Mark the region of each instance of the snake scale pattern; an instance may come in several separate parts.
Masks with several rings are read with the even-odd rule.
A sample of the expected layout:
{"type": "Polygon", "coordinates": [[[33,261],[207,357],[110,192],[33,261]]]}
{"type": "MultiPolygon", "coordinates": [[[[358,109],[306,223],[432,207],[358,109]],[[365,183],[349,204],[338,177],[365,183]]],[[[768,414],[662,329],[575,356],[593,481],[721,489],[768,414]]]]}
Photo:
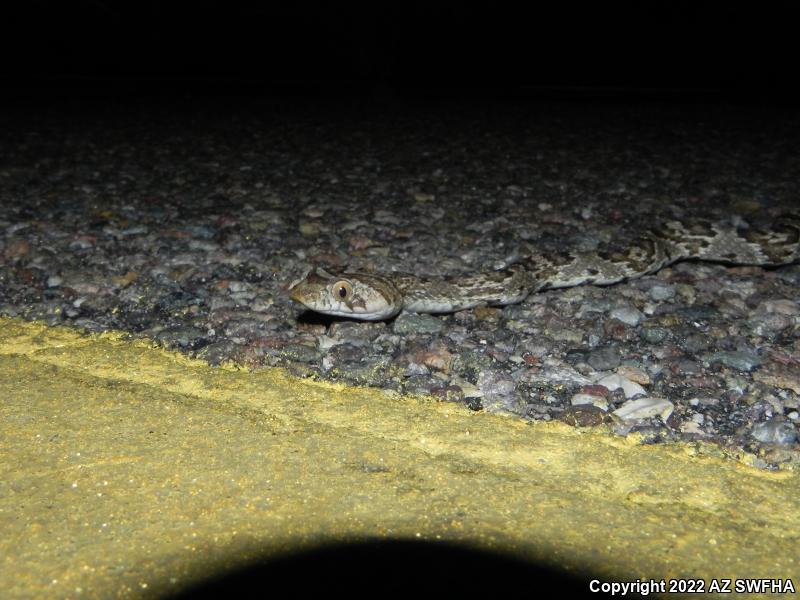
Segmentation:
{"type": "Polygon", "coordinates": [[[421,313],[449,313],[481,306],[500,306],[519,303],[532,293],[548,289],[570,287],[584,284],[607,285],[647,275],[678,261],[690,259],[736,265],[781,266],[800,260],[800,215],[793,214],[778,218],[766,229],[753,228],[740,221],[738,226],[704,221],[689,223],[671,221],[641,237],[623,252],[569,253],[561,255],[532,255],[502,270],[440,279],[425,278],[402,273],[328,272],[321,268],[314,269],[290,289],[290,297],[310,310],[333,316],[373,321],[390,319],[402,311],[421,313]]]}

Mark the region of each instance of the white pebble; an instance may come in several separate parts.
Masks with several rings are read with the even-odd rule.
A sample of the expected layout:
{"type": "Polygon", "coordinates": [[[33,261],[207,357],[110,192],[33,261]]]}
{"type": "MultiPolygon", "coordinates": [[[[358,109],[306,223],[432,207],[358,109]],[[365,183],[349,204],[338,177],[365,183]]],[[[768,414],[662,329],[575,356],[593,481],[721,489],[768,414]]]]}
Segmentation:
{"type": "Polygon", "coordinates": [[[611,391],[622,388],[626,398],[633,398],[633,397],[646,394],[646,390],[639,384],[617,374],[609,374],[596,381],[596,383],[605,387],[611,391]]]}
{"type": "Polygon", "coordinates": [[[614,411],[615,415],[625,421],[631,421],[659,416],[663,420],[667,420],[674,410],[674,404],[665,399],[654,397],[645,397],[634,400],[630,400],[626,402],[618,409],[614,411]]]}
{"type": "Polygon", "coordinates": [[[645,318],[643,313],[634,307],[620,307],[611,311],[609,316],[622,322],[628,325],[635,326],[637,325],[645,318]]]}
{"type": "Polygon", "coordinates": [[[593,405],[606,412],[608,408],[608,403],[605,398],[588,394],[578,393],[571,397],[571,403],[573,406],[580,405],[593,405]]]}

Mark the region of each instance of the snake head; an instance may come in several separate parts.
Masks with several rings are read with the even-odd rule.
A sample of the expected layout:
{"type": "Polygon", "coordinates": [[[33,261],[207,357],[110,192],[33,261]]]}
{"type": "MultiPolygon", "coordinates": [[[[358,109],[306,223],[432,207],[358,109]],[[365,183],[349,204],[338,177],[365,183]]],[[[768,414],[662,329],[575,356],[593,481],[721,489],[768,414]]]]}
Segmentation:
{"type": "Polygon", "coordinates": [[[399,313],[403,306],[403,297],[399,290],[385,277],[373,274],[351,273],[333,274],[318,268],[308,273],[306,277],[291,287],[289,293],[291,299],[316,312],[328,315],[373,321],[389,319],[399,313]]]}

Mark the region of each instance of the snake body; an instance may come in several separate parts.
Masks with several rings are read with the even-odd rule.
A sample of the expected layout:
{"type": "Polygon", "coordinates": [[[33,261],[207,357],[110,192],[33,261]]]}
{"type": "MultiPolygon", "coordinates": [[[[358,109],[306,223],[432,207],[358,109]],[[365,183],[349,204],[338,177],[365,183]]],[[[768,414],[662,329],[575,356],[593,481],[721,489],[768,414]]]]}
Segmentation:
{"type": "Polygon", "coordinates": [[[569,287],[586,284],[607,285],[647,275],[678,261],[691,259],[737,265],[781,266],[800,260],[800,219],[796,214],[778,218],[769,228],[763,229],[704,222],[688,223],[672,221],[647,233],[622,252],[536,254],[500,270],[441,279],[425,278],[403,273],[329,272],[319,268],[311,270],[304,279],[290,288],[290,297],[307,308],[323,314],[372,321],[390,319],[402,311],[421,313],[449,313],[481,306],[503,306],[521,302],[531,293],[548,289],[569,287]]]}

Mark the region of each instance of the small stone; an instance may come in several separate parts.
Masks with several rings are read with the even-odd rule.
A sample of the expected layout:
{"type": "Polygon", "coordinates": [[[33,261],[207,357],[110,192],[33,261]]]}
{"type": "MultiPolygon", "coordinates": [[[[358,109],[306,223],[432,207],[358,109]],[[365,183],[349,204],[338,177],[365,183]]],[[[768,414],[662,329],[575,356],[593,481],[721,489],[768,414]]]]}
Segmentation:
{"type": "Polygon", "coordinates": [[[483,371],[478,377],[477,386],[483,393],[482,405],[485,410],[492,412],[517,412],[519,402],[515,394],[516,384],[511,378],[501,373],[489,371],[483,371]]]}
{"type": "Polygon", "coordinates": [[[432,334],[440,332],[444,327],[443,319],[425,314],[402,313],[395,321],[393,325],[393,329],[395,333],[400,335],[419,334],[432,334]]]}
{"type": "Polygon", "coordinates": [[[502,309],[494,307],[477,307],[472,311],[477,319],[485,321],[497,321],[502,314],[502,309]]]}
{"type": "Polygon", "coordinates": [[[786,299],[780,299],[776,300],[769,300],[765,301],[758,307],[757,311],[762,310],[768,313],[774,313],[789,316],[797,316],[800,312],[800,305],[794,301],[786,299]]]}
{"type": "Polygon", "coordinates": [[[453,359],[453,355],[443,346],[435,346],[429,350],[416,353],[414,356],[414,361],[428,368],[446,373],[449,372],[453,359]]]}
{"type": "Polygon", "coordinates": [[[60,286],[63,281],[61,277],[56,275],[52,275],[47,278],[46,283],[47,287],[56,287],[60,286]]]}
{"type": "Polygon", "coordinates": [[[646,391],[641,385],[617,374],[611,374],[599,379],[596,383],[605,387],[610,391],[614,391],[621,388],[626,398],[631,398],[640,395],[645,395],[646,391]]]}
{"type": "Polygon", "coordinates": [[[580,306],[576,314],[576,317],[581,319],[588,318],[596,318],[596,313],[604,313],[612,309],[612,305],[610,301],[606,300],[591,299],[580,306]]]}
{"type": "Polygon", "coordinates": [[[549,336],[556,341],[562,341],[574,344],[580,343],[583,339],[583,332],[581,331],[566,327],[564,327],[548,331],[549,336]]]}
{"type": "Polygon", "coordinates": [[[430,395],[434,389],[438,387],[438,380],[435,379],[426,374],[422,374],[418,375],[414,375],[406,378],[403,383],[403,392],[410,395],[430,395]]]}
{"type": "Polygon", "coordinates": [[[676,289],[674,285],[666,284],[657,284],[650,288],[649,293],[650,298],[656,301],[662,301],[670,299],[674,297],[676,293],[676,289]]]}
{"type": "Polygon", "coordinates": [[[578,391],[578,393],[604,398],[608,396],[609,390],[605,386],[593,384],[594,385],[585,385],[581,387],[578,391]]]}
{"type": "Polygon", "coordinates": [[[653,317],[645,325],[645,327],[660,327],[671,328],[682,324],[684,320],[678,315],[674,313],[664,313],[653,317]]]}
{"type": "Polygon", "coordinates": [[[697,293],[694,287],[688,284],[684,283],[676,284],[676,290],[686,304],[692,304],[695,302],[697,293]]]}
{"type": "Polygon", "coordinates": [[[128,237],[131,236],[141,235],[149,233],[149,228],[144,225],[139,225],[127,228],[120,231],[120,235],[128,237]]]}
{"type": "Polygon", "coordinates": [[[389,357],[383,356],[367,357],[361,362],[345,364],[331,369],[335,376],[358,385],[376,385],[385,379],[385,372],[390,362],[389,357]]]}
{"type": "Polygon", "coordinates": [[[608,404],[605,398],[588,394],[578,393],[571,396],[570,402],[573,406],[584,405],[592,405],[597,407],[604,411],[608,410],[608,404]]]}
{"type": "Polygon", "coordinates": [[[661,327],[646,327],[641,330],[639,334],[643,341],[653,344],[657,344],[663,342],[666,338],[668,334],[668,330],[661,327]]]}
{"type": "Polygon", "coordinates": [[[703,365],[697,361],[685,358],[681,358],[670,362],[669,365],[670,370],[676,375],[683,376],[698,375],[703,372],[703,365]]]}
{"type": "Polygon", "coordinates": [[[463,402],[465,397],[464,392],[459,386],[453,385],[448,385],[446,386],[438,386],[430,389],[430,395],[440,400],[450,402],[463,402]]]}
{"type": "Polygon", "coordinates": [[[380,335],[386,331],[386,325],[382,322],[339,321],[332,324],[328,329],[328,335],[336,340],[357,344],[362,343],[371,343],[380,335]]]}
{"type": "Polygon", "coordinates": [[[609,416],[604,410],[589,404],[581,405],[567,407],[558,417],[559,420],[575,427],[588,427],[600,425],[608,420],[609,416]]]}
{"type": "Polygon", "coordinates": [[[704,355],[704,360],[711,364],[716,363],[720,363],[728,367],[741,371],[750,371],[763,364],[763,359],[754,353],[742,351],[729,351],[725,352],[718,352],[711,354],[704,355]]]}
{"type": "Polygon", "coordinates": [[[155,337],[155,339],[170,346],[176,346],[182,348],[193,348],[207,337],[207,331],[199,328],[179,326],[160,331],[155,337]]]}
{"type": "Polygon", "coordinates": [[[699,424],[693,420],[689,420],[682,423],[680,427],[680,431],[685,434],[692,435],[701,436],[705,436],[706,434],[701,428],[699,424]]]}
{"type": "Polygon", "coordinates": [[[138,273],[134,271],[130,270],[123,274],[125,275],[112,277],[112,282],[116,285],[121,287],[125,287],[129,285],[138,279],[138,273]]]}
{"type": "Polygon", "coordinates": [[[221,340],[203,347],[198,353],[197,357],[215,366],[223,363],[232,359],[232,357],[236,356],[240,346],[231,340],[221,340]]]}
{"type": "Polygon", "coordinates": [[[637,326],[645,317],[643,313],[634,307],[621,307],[613,310],[609,313],[610,317],[631,326],[637,326]]]}
{"type": "Polygon", "coordinates": [[[31,244],[27,240],[17,239],[10,242],[6,247],[3,253],[7,259],[16,258],[29,254],[32,248],[31,244]]]}
{"type": "Polygon", "coordinates": [[[748,322],[753,329],[754,333],[758,335],[762,335],[768,332],[776,332],[786,329],[794,324],[794,319],[784,314],[778,313],[763,313],[754,315],[748,322]]]}
{"type": "Polygon", "coordinates": [[[304,221],[299,224],[299,230],[302,235],[306,236],[310,236],[314,237],[319,235],[322,230],[321,224],[317,221],[304,221]]]}
{"type": "MultiPolygon", "coordinates": [[[[690,321],[695,321],[699,322],[711,320],[718,316],[718,310],[712,306],[698,305],[683,307],[677,310],[674,316],[677,320],[677,323],[687,323],[690,321]]],[[[717,291],[715,287],[714,289],[715,293],[717,291]]]]}
{"type": "Polygon", "coordinates": [[[700,352],[709,348],[711,342],[707,336],[698,334],[690,334],[679,341],[679,346],[688,353],[693,354],[700,352]]]}
{"type": "Polygon", "coordinates": [[[229,292],[234,293],[238,293],[247,291],[251,288],[246,282],[234,280],[230,280],[228,283],[228,288],[229,292]]]}
{"type": "Polygon", "coordinates": [[[465,399],[478,399],[483,397],[483,392],[475,385],[467,381],[457,377],[453,377],[450,384],[459,387],[465,399]]]}
{"type": "Polygon", "coordinates": [[[620,364],[620,358],[619,353],[615,347],[605,347],[593,350],[589,352],[586,358],[586,362],[594,369],[599,371],[612,370],[620,364]]]}
{"type": "Polygon", "coordinates": [[[649,418],[659,416],[662,420],[666,421],[672,413],[674,409],[673,403],[663,398],[651,397],[645,397],[634,400],[630,400],[625,403],[618,409],[612,413],[624,421],[631,421],[649,418]]]}
{"type": "Polygon", "coordinates": [[[800,265],[796,265],[780,269],[777,271],[777,278],[784,282],[794,286],[800,286],[800,265]]]}
{"type": "Polygon", "coordinates": [[[791,390],[796,394],[800,395],[800,367],[791,365],[783,365],[772,363],[753,374],[753,379],[768,385],[791,390]]]}
{"type": "Polygon", "coordinates": [[[615,372],[625,378],[641,385],[649,385],[651,382],[649,375],[641,369],[628,365],[621,365],[615,369],[615,372]]]}
{"type": "Polygon", "coordinates": [[[280,349],[279,355],[283,358],[302,363],[309,363],[319,361],[319,353],[316,348],[303,344],[294,343],[286,345],[280,349]]]}
{"type": "Polygon", "coordinates": [[[404,371],[403,374],[404,377],[411,377],[421,375],[430,375],[430,370],[426,366],[419,364],[415,362],[409,362],[404,371]]]}
{"type": "Polygon", "coordinates": [[[787,444],[793,444],[798,438],[797,430],[791,422],[786,421],[779,417],[774,417],[768,421],[756,424],[753,428],[751,435],[757,440],[764,443],[787,444]]]}
{"type": "Polygon", "coordinates": [[[85,236],[80,236],[70,242],[68,246],[70,250],[84,250],[92,248],[94,245],[94,241],[92,238],[85,236]]]}
{"type": "Polygon", "coordinates": [[[626,342],[632,341],[635,337],[635,332],[627,325],[618,319],[608,318],[603,325],[603,331],[606,337],[615,340],[626,342]]]}
{"type": "Polygon", "coordinates": [[[586,363],[587,360],[590,353],[591,352],[587,350],[582,348],[570,348],[565,354],[565,360],[572,364],[577,364],[586,363]]]}

